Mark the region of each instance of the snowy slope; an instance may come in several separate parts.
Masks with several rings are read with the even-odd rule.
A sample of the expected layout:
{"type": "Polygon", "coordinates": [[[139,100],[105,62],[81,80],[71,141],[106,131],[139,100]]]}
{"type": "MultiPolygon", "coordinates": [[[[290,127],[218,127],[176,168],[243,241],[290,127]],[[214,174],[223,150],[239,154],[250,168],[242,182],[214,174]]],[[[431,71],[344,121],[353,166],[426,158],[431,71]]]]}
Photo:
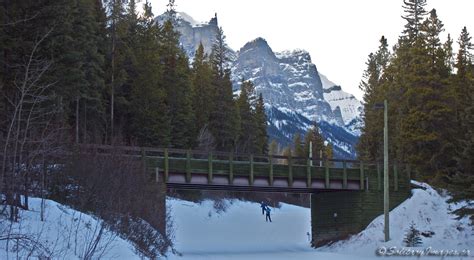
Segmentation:
{"type": "MultiPolygon", "coordinates": [[[[0,259],[26,259],[31,252],[30,258],[39,258],[40,256],[51,257],[51,259],[83,259],[92,245],[93,238],[98,236],[100,228],[102,222],[91,216],[74,210],[53,201],[45,200],[45,221],[41,223],[40,218],[41,199],[31,197],[29,201],[30,211],[20,211],[20,217],[21,221],[11,226],[10,234],[14,235],[27,235],[32,241],[20,241],[21,248],[19,252],[15,252],[16,243],[10,242],[8,253],[7,250],[6,240],[0,240],[0,259]],[[32,245],[37,241],[41,242],[42,246],[37,246],[32,252],[32,245]]],[[[141,259],[135,252],[133,246],[112,232],[105,230],[97,245],[97,254],[91,256],[91,259],[141,259]]],[[[6,235],[10,227],[6,221],[0,222],[0,232],[2,237],[6,235]]]]}
{"type": "Polygon", "coordinates": [[[343,91],[341,87],[328,79],[323,74],[319,73],[324,91],[324,98],[330,105],[333,111],[339,109],[341,113],[345,126],[350,125],[351,121],[359,119],[363,110],[363,106],[361,102],[354,97],[353,95],[343,91]]]}
{"type": "MultiPolygon", "coordinates": [[[[383,215],[377,218],[362,232],[346,241],[337,242],[331,246],[315,249],[311,249],[307,234],[311,229],[309,209],[286,204],[282,204],[281,208],[273,208],[272,213],[273,223],[267,223],[261,213],[259,204],[234,200],[224,200],[225,206],[223,211],[221,204],[216,211],[213,201],[205,201],[200,204],[169,198],[167,203],[171,206],[176,228],[176,248],[183,256],[170,255],[168,259],[313,259],[381,259],[374,254],[377,247],[384,246],[402,246],[402,241],[409,224],[413,221],[421,231],[431,231],[435,232],[432,238],[423,238],[424,246],[431,246],[437,249],[456,249],[460,250],[469,249],[474,255],[474,234],[473,227],[469,226],[467,218],[457,221],[450,212],[462,205],[450,204],[445,201],[450,197],[441,195],[425,184],[426,190],[418,189],[413,190],[413,196],[390,213],[391,225],[391,241],[383,243],[383,215]]],[[[412,259],[405,257],[395,258],[389,259],[412,259]]]]}

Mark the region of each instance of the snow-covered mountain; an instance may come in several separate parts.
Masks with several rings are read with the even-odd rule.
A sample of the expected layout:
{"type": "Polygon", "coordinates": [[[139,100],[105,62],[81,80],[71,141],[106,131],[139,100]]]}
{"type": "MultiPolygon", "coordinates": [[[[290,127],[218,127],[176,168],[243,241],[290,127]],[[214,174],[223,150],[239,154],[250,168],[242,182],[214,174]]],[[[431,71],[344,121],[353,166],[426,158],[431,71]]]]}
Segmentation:
{"type": "MultiPolygon", "coordinates": [[[[286,146],[292,144],[294,134],[298,133],[304,135],[309,130],[313,123],[311,120],[296,112],[289,110],[282,110],[276,107],[267,104],[266,107],[268,122],[268,126],[267,131],[270,139],[278,140],[280,144],[286,146]]],[[[327,123],[326,121],[320,121],[318,125],[325,139],[329,142],[333,144],[334,154],[335,158],[354,158],[356,153],[355,148],[358,138],[341,127],[334,124],[327,123]]]]}
{"type": "Polygon", "coordinates": [[[234,88],[238,89],[242,79],[250,80],[255,84],[257,92],[262,93],[266,102],[282,110],[288,110],[293,111],[302,115],[313,121],[324,121],[341,126],[345,126],[341,114],[332,110],[328,102],[324,100],[322,84],[316,67],[311,61],[309,53],[303,50],[286,51],[279,53],[274,53],[266,40],[262,38],[258,38],[244,45],[237,53],[237,58],[232,68],[232,73],[234,88]]]}
{"type": "Polygon", "coordinates": [[[359,117],[363,110],[363,106],[361,101],[357,100],[353,95],[346,92],[342,90],[341,86],[334,83],[327,79],[328,78],[319,72],[324,92],[324,98],[330,105],[333,110],[340,109],[345,126],[355,119],[359,117]]]}
{"type": "Polygon", "coordinates": [[[362,102],[357,99],[352,95],[342,90],[341,86],[336,84],[331,81],[325,76],[319,72],[324,92],[324,98],[330,105],[332,110],[337,110],[341,113],[344,125],[346,129],[355,134],[359,136],[360,134],[360,129],[363,124],[361,117],[361,113],[363,112],[363,106],[362,102]]]}
{"type": "MultiPolygon", "coordinates": [[[[331,82],[323,75],[319,73],[308,52],[304,50],[297,50],[274,52],[267,41],[261,37],[247,43],[237,52],[231,50],[232,57],[231,68],[234,93],[238,94],[242,79],[251,80],[254,84],[258,93],[262,93],[266,104],[270,137],[277,140],[282,145],[290,145],[294,134],[298,132],[304,134],[314,121],[318,122],[323,134],[335,147],[335,155],[340,158],[352,158],[356,156],[354,147],[360,134],[358,129],[361,125],[360,114],[363,105],[352,95],[343,91],[340,86],[331,82]],[[323,125],[327,128],[323,131],[323,125]]],[[[208,22],[198,23],[190,16],[184,13],[178,13],[174,23],[177,29],[181,33],[180,42],[191,60],[198,46],[202,42],[206,52],[210,53],[218,25],[217,15],[208,22]]],[[[161,23],[169,17],[165,14],[156,18],[157,22],[161,23]]]]}

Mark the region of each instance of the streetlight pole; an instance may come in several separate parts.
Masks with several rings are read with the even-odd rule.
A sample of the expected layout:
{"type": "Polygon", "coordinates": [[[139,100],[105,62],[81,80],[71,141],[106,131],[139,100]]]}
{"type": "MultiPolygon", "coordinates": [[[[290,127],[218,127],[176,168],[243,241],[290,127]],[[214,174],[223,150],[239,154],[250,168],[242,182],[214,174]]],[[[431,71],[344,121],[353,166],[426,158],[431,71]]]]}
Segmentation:
{"type": "Polygon", "coordinates": [[[388,162],[388,105],[387,100],[384,100],[384,226],[385,242],[389,241],[390,238],[389,233],[389,180],[388,173],[389,169],[388,162]]]}

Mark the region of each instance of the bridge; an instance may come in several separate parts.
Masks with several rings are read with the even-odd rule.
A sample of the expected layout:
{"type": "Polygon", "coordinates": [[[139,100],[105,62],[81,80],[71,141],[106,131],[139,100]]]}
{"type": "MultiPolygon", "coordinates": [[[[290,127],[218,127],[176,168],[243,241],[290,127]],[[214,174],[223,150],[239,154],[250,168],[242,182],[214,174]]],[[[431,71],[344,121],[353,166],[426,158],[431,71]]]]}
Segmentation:
{"type": "MultiPolygon", "coordinates": [[[[375,162],[366,162],[350,160],[326,160],[288,156],[270,155],[266,156],[220,152],[209,152],[163,148],[126,147],[110,146],[82,146],[87,148],[88,153],[92,152],[98,155],[109,155],[112,150],[120,150],[122,154],[135,157],[142,161],[143,171],[165,188],[212,190],[224,190],[270,192],[284,192],[307,193],[311,194],[312,238],[312,246],[318,246],[323,245],[339,239],[343,239],[364,229],[374,218],[383,213],[383,183],[382,164],[375,162]]],[[[411,169],[409,165],[393,163],[390,167],[389,179],[390,199],[390,209],[394,208],[410,196],[411,169]]]]}

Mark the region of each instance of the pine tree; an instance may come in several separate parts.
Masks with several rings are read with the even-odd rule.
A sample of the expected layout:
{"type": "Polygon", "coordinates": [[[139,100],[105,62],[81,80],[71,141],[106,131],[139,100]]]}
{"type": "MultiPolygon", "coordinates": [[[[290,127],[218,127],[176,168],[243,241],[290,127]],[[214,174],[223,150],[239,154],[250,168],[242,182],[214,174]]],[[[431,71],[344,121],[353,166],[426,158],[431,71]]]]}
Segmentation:
{"type": "Polygon", "coordinates": [[[238,120],[236,106],[233,99],[232,84],[230,77],[230,71],[227,67],[228,55],[228,50],[222,28],[220,28],[217,33],[215,41],[212,48],[211,57],[211,61],[213,73],[213,88],[215,91],[215,97],[214,95],[215,105],[211,114],[210,127],[211,132],[215,138],[216,144],[216,149],[223,151],[230,151],[235,148],[236,138],[238,135],[238,120]]]}
{"type": "MultiPolygon", "coordinates": [[[[304,149],[304,145],[302,141],[303,141],[301,135],[298,133],[297,132],[294,136],[293,141],[294,151],[292,154],[296,157],[307,158],[308,156],[305,151],[304,149]]],[[[298,159],[293,162],[295,164],[305,164],[306,160],[302,159],[298,159]]]]}
{"type": "Polygon", "coordinates": [[[402,18],[406,20],[405,29],[403,32],[406,40],[411,43],[418,37],[421,23],[423,20],[425,15],[427,14],[424,8],[425,8],[426,4],[426,0],[403,0],[404,5],[403,7],[405,14],[402,18]]]}
{"type": "Polygon", "coordinates": [[[226,72],[227,66],[229,64],[226,64],[230,61],[229,54],[229,49],[226,42],[226,38],[223,31],[222,27],[221,27],[217,30],[216,35],[216,37],[213,43],[211,55],[211,62],[214,69],[217,74],[217,77],[222,78],[223,78],[226,72]]]}
{"type": "Polygon", "coordinates": [[[306,156],[306,158],[309,154],[309,147],[310,141],[312,144],[312,151],[311,151],[313,156],[312,158],[313,160],[317,159],[322,160],[323,158],[327,158],[326,153],[326,148],[324,143],[324,139],[316,122],[315,122],[313,126],[307,133],[305,137],[304,143],[305,143],[304,149],[306,156]]]}
{"type": "Polygon", "coordinates": [[[412,222],[408,231],[407,232],[405,237],[403,241],[406,247],[418,247],[422,245],[422,240],[420,235],[420,231],[416,229],[416,227],[414,223],[412,222]]]}
{"type": "MultiPolygon", "coordinates": [[[[474,66],[472,58],[472,47],[471,38],[465,26],[458,40],[459,48],[457,55],[455,66],[458,72],[454,77],[454,88],[456,99],[456,112],[458,125],[457,127],[455,156],[456,160],[456,166],[448,176],[448,186],[453,192],[455,199],[474,199],[474,132],[474,78],[474,66]]],[[[462,215],[464,210],[459,211],[462,215]]]]}
{"type": "Polygon", "coordinates": [[[171,125],[168,107],[166,103],[165,90],[161,82],[162,69],[161,65],[160,46],[160,29],[154,21],[150,4],[146,3],[143,17],[139,21],[138,28],[137,26],[139,40],[135,48],[137,63],[137,77],[133,79],[131,97],[131,115],[130,119],[131,135],[131,139],[136,139],[140,146],[160,146],[165,147],[170,145],[171,139],[171,125]]]}
{"type": "Polygon", "coordinates": [[[127,76],[123,67],[123,62],[125,54],[127,51],[127,47],[122,39],[125,38],[127,27],[126,29],[125,16],[125,11],[122,0],[108,0],[106,4],[109,13],[108,20],[109,27],[108,28],[108,32],[110,36],[109,43],[109,58],[107,59],[109,71],[106,73],[109,75],[108,90],[109,100],[110,98],[109,107],[109,112],[110,116],[109,121],[108,138],[110,143],[113,143],[116,135],[115,127],[116,115],[116,92],[120,92],[121,87],[127,76]]]}
{"type": "Polygon", "coordinates": [[[328,160],[334,159],[333,158],[334,154],[333,145],[330,143],[328,143],[326,147],[325,145],[325,155],[328,160]]]}
{"type": "Polygon", "coordinates": [[[82,142],[86,143],[90,140],[100,143],[104,133],[105,125],[103,120],[105,116],[105,107],[101,97],[105,90],[105,57],[106,53],[105,46],[105,31],[104,10],[101,4],[93,0],[78,0],[77,13],[77,22],[74,23],[74,27],[78,27],[82,23],[81,29],[75,28],[74,31],[78,34],[76,42],[84,41],[81,46],[84,50],[82,57],[82,70],[87,83],[85,88],[81,90],[80,101],[82,105],[79,112],[83,115],[76,115],[82,122],[82,142]]]}
{"type": "Polygon", "coordinates": [[[255,151],[259,154],[266,154],[268,151],[268,146],[267,123],[267,119],[265,111],[265,107],[263,97],[261,93],[260,93],[256,104],[255,111],[256,133],[256,140],[255,144],[256,146],[255,151]]]}
{"type": "Polygon", "coordinates": [[[426,43],[425,43],[428,54],[431,60],[431,66],[435,71],[432,72],[440,74],[445,73],[445,77],[449,71],[438,71],[447,68],[446,63],[440,64],[436,64],[437,60],[439,62],[445,61],[446,57],[439,36],[444,30],[444,26],[437,16],[436,9],[431,9],[430,14],[421,26],[421,30],[426,43]]]}
{"type": "Polygon", "coordinates": [[[237,152],[248,153],[255,153],[258,152],[254,149],[256,145],[256,137],[257,133],[256,129],[257,127],[253,109],[251,106],[251,96],[254,95],[254,86],[252,82],[242,80],[241,87],[240,95],[237,99],[237,107],[239,112],[240,126],[240,132],[238,136],[237,147],[237,152]]]}
{"type": "Polygon", "coordinates": [[[382,151],[383,115],[383,111],[373,109],[376,103],[382,103],[385,98],[385,89],[383,85],[385,81],[384,76],[383,76],[389,65],[390,53],[388,50],[388,44],[386,39],[383,35],[380,40],[379,48],[375,54],[371,53],[368,58],[367,64],[367,68],[364,73],[363,78],[360,84],[360,89],[364,91],[364,112],[363,116],[364,122],[364,127],[357,147],[359,159],[373,161],[381,158],[382,151]]]}
{"type": "Polygon", "coordinates": [[[207,126],[209,123],[211,112],[215,108],[214,101],[214,92],[212,81],[212,70],[210,65],[204,52],[203,44],[201,43],[198,48],[195,55],[192,68],[192,83],[194,96],[193,97],[193,108],[195,112],[196,118],[196,129],[200,130],[207,126]]]}

